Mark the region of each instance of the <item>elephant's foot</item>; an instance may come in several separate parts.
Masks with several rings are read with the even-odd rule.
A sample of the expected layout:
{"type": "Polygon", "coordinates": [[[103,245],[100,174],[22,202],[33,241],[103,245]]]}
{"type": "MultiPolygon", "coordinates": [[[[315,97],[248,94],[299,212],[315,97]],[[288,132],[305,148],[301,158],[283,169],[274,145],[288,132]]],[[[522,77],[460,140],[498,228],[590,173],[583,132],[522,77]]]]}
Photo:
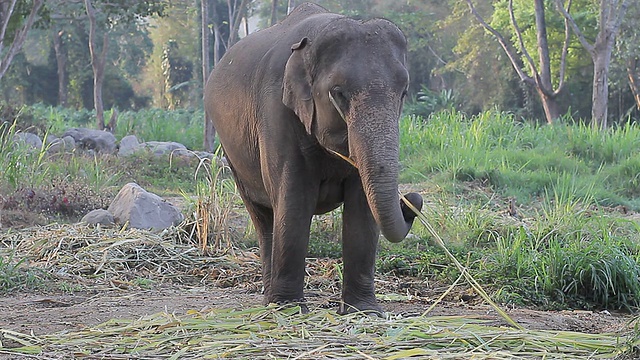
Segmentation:
{"type": "Polygon", "coordinates": [[[338,310],[338,314],[343,315],[360,312],[368,315],[372,315],[380,317],[383,317],[384,312],[378,303],[375,300],[373,301],[350,302],[350,303],[345,302],[341,302],[338,310]]]}
{"type": "Polygon", "coordinates": [[[286,300],[276,301],[274,303],[284,308],[289,308],[297,306],[300,308],[300,313],[302,314],[306,314],[310,312],[310,311],[307,305],[307,300],[303,297],[304,298],[290,300],[286,300]]]}

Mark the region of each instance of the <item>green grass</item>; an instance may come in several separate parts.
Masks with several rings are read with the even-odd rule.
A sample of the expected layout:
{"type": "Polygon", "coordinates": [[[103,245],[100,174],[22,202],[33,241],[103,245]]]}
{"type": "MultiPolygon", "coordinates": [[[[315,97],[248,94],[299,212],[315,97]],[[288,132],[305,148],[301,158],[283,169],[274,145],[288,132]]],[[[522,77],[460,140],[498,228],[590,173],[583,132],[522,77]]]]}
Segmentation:
{"type": "Polygon", "coordinates": [[[39,288],[44,283],[45,273],[36,268],[28,267],[28,262],[25,258],[20,259],[16,259],[12,251],[3,249],[0,249],[0,277],[0,294],[14,291],[39,288]]]}
{"type": "Polygon", "coordinates": [[[588,125],[561,123],[550,126],[519,121],[510,115],[497,112],[487,112],[471,117],[455,112],[436,113],[427,119],[408,116],[401,120],[401,160],[404,165],[401,180],[407,182],[421,181],[435,176],[441,183],[448,180],[465,181],[479,181],[506,196],[514,196],[521,202],[528,202],[541,196],[562,178],[569,174],[577,189],[577,195],[584,198],[592,196],[601,205],[624,205],[636,210],[640,210],[640,201],[633,197],[639,192],[640,177],[640,128],[636,125],[627,125],[601,131],[588,125]]]}
{"type": "Polygon", "coordinates": [[[135,112],[129,111],[120,113],[115,135],[118,139],[131,134],[136,135],[140,141],[171,141],[181,143],[191,150],[201,150],[203,145],[203,135],[204,113],[202,110],[191,111],[185,110],[176,110],[170,111],[158,109],[145,109],[135,112]]]}
{"type": "MultiPolygon", "coordinates": [[[[401,120],[401,160],[404,166],[401,178],[404,182],[423,182],[427,188],[435,189],[424,212],[457,257],[465,261],[482,282],[492,287],[499,301],[553,308],[612,308],[637,309],[640,305],[640,229],[635,220],[627,219],[623,212],[640,210],[637,194],[640,190],[640,127],[630,124],[601,131],[591,126],[567,121],[550,126],[519,121],[508,114],[489,112],[470,117],[454,112],[442,112],[425,119],[408,116],[401,120]],[[517,204],[519,219],[507,214],[509,198],[517,204]],[[620,207],[621,212],[606,207],[620,207]]],[[[403,260],[414,272],[452,283],[460,274],[437,247],[407,255],[403,260]]],[[[422,239],[429,240],[431,235],[418,224],[412,230],[422,239]]],[[[398,252],[397,244],[382,252],[398,252]]]]}

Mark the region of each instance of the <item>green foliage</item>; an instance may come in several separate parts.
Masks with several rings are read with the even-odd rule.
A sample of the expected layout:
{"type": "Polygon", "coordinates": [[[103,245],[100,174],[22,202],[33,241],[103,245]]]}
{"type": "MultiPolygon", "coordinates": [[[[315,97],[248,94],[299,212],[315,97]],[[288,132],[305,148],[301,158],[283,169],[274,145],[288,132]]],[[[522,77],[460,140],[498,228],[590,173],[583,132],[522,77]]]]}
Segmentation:
{"type": "Polygon", "coordinates": [[[342,245],[341,241],[342,225],[342,207],[323,215],[315,216],[312,221],[310,235],[308,250],[308,257],[317,257],[340,258],[342,255],[342,245]]]}
{"type": "Polygon", "coordinates": [[[31,268],[28,267],[28,263],[26,259],[15,259],[13,252],[10,250],[4,253],[0,252],[0,293],[7,293],[18,290],[31,289],[37,288],[42,285],[45,274],[37,269],[31,268]]]}
{"type": "MultiPolygon", "coordinates": [[[[554,308],[612,308],[637,309],[640,305],[640,228],[634,221],[601,206],[621,206],[623,213],[628,206],[637,211],[639,204],[632,194],[638,193],[640,127],[630,124],[605,130],[566,121],[550,127],[516,121],[511,115],[488,111],[472,118],[450,111],[432,115],[426,120],[416,117],[405,117],[401,124],[401,158],[405,166],[402,176],[405,181],[423,181],[430,190],[428,205],[423,211],[460,261],[466,260],[476,277],[496,290],[495,297],[504,302],[554,308]],[[520,206],[509,209],[509,199],[520,206]]],[[[403,260],[419,274],[451,283],[460,275],[438,249],[429,248],[404,255],[403,260]]],[[[431,235],[415,224],[413,233],[429,242],[431,235]]]]}
{"type": "Polygon", "coordinates": [[[2,178],[11,188],[15,189],[20,186],[38,186],[49,177],[48,168],[44,160],[46,149],[44,146],[40,149],[36,149],[27,144],[23,141],[16,139],[20,135],[20,131],[16,130],[16,123],[10,124],[6,122],[0,124],[0,171],[2,178]]]}
{"type": "Polygon", "coordinates": [[[91,127],[95,122],[95,113],[86,109],[77,110],[63,107],[53,107],[39,103],[29,106],[23,107],[21,111],[22,112],[19,124],[22,128],[29,126],[37,129],[38,134],[42,136],[46,132],[59,136],[68,129],[74,127],[91,127]]]}
{"type": "Polygon", "coordinates": [[[181,110],[167,111],[155,108],[153,109],[146,109],[135,112],[131,111],[124,112],[119,115],[118,127],[115,134],[117,138],[121,138],[127,135],[135,135],[142,141],[173,141],[181,143],[191,150],[195,150],[202,149],[202,136],[204,117],[204,112],[201,110],[181,110]]]}
{"type": "Polygon", "coordinates": [[[628,196],[638,191],[636,186],[638,179],[634,171],[639,165],[637,159],[640,130],[638,126],[630,124],[601,131],[586,125],[562,122],[552,127],[517,121],[512,115],[491,111],[468,117],[454,111],[437,113],[425,120],[418,117],[404,117],[401,122],[401,158],[406,167],[401,175],[402,181],[418,181],[430,175],[441,176],[460,181],[476,181],[489,186],[507,196],[515,196],[521,202],[543,195],[559,179],[570,174],[581,197],[593,196],[597,203],[605,205],[626,205],[640,210],[640,203],[628,196]]]}
{"type": "Polygon", "coordinates": [[[411,97],[405,104],[402,113],[426,118],[432,114],[446,110],[452,110],[456,108],[457,104],[456,96],[451,89],[438,92],[430,90],[424,85],[423,85],[417,95],[411,97]]]}

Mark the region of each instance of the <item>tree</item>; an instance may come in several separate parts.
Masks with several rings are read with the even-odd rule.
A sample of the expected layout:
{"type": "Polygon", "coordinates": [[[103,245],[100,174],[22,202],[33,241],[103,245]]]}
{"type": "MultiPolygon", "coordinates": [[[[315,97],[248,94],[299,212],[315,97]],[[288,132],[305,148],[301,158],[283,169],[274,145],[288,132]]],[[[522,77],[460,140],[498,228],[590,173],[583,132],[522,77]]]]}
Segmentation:
{"type": "Polygon", "coordinates": [[[640,112],[640,48],[638,45],[640,42],[640,32],[638,29],[637,24],[640,19],[640,7],[629,8],[627,15],[623,21],[618,39],[618,57],[623,61],[627,82],[632,94],[636,109],[640,112]]]}
{"type": "MultiPolygon", "coordinates": [[[[94,107],[96,111],[97,127],[101,130],[105,130],[104,115],[104,107],[103,103],[102,92],[108,48],[109,30],[119,25],[128,24],[141,18],[154,14],[161,15],[165,5],[159,1],[149,0],[139,2],[134,0],[114,0],[107,2],[96,2],[96,0],[84,0],[87,15],[89,19],[89,47],[94,80],[93,92],[94,94],[94,107]],[[98,31],[102,30],[102,39],[100,46],[98,42],[98,31]],[[98,15],[101,19],[99,24],[98,15]]],[[[106,128],[113,131],[116,124],[116,117],[112,116],[106,128]]]]}
{"type": "Polygon", "coordinates": [[[538,55],[538,63],[537,65],[525,46],[521,30],[516,20],[513,8],[513,0],[509,0],[508,5],[509,15],[512,27],[517,39],[518,49],[529,68],[529,75],[522,69],[520,59],[516,54],[513,48],[501,34],[486,22],[476,10],[471,0],[466,0],[472,13],[485,29],[494,35],[509,58],[521,81],[535,88],[543,105],[546,121],[552,124],[560,115],[557,99],[564,86],[566,63],[566,58],[570,37],[568,21],[565,21],[565,36],[563,44],[559,72],[558,86],[554,90],[551,71],[551,62],[548,42],[544,0],[534,0],[536,32],[538,55]]]}
{"type": "Polygon", "coordinates": [[[228,49],[239,40],[239,29],[243,18],[247,16],[249,4],[253,1],[249,0],[227,0],[223,3],[216,0],[216,5],[214,5],[213,17],[214,39],[214,62],[216,64],[224,53],[228,49]],[[226,27],[226,41],[225,39],[223,27],[226,27]],[[225,11],[221,11],[221,6],[225,11]]]}
{"type": "Polygon", "coordinates": [[[271,26],[276,24],[277,20],[277,16],[278,0],[272,0],[271,3],[270,20],[270,24],[271,26]]]}
{"type": "MultiPolygon", "coordinates": [[[[211,40],[210,33],[211,33],[209,21],[210,18],[209,13],[209,0],[201,0],[201,4],[202,46],[202,76],[203,82],[202,89],[204,89],[211,69],[211,40]]],[[[205,114],[204,122],[203,147],[206,151],[213,151],[215,135],[215,128],[212,122],[207,119],[205,114]]]]}
{"type": "Polygon", "coordinates": [[[27,34],[36,20],[37,15],[43,4],[44,0],[33,0],[29,11],[24,13],[15,10],[24,10],[19,8],[27,5],[25,1],[21,1],[16,8],[17,0],[0,1],[0,57],[0,80],[3,77],[17,52],[21,49],[26,39],[27,34]],[[8,34],[11,27],[14,27],[14,37],[5,53],[5,39],[8,34]],[[22,18],[26,15],[26,19],[22,18]]]}
{"type": "Polygon", "coordinates": [[[594,42],[590,43],[585,36],[570,13],[571,0],[568,0],[565,9],[564,4],[565,0],[554,0],[559,11],[563,14],[582,45],[590,53],[593,63],[594,71],[593,78],[592,101],[592,121],[604,128],[607,126],[608,104],[608,76],[611,59],[612,50],[623,19],[632,0],[599,0],[599,11],[598,26],[599,30],[594,42]]]}
{"type": "MultiPolygon", "coordinates": [[[[89,47],[91,58],[91,63],[94,77],[93,96],[98,129],[103,130],[105,129],[103,100],[102,95],[106,57],[108,46],[108,35],[105,31],[102,37],[102,49],[99,53],[97,42],[97,26],[96,11],[92,4],[92,0],[85,0],[86,11],[90,22],[89,43],[89,47]]],[[[115,123],[108,125],[113,130],[115,123]]]]}
{"type": "MultiPolygon", "coordinates": [[[[226,5],[217,0],[214,0],[214,4],[212,8],[212,26],[214,38],[213,45],[213,62],[215,67],[224,53],[229,48],[239,40],[238,33],[242,18],[247,18],[249,4],[253,1],[249,0],[226,0],[226,5]],[[224,38],[226,33],[226,42],[224,38]],[[225,33],[224,27],[227,28],[225,33]]],[[[205,151],[213,151],[215,132],[212,122],[205,118],[204,121],[204,147],[205,151]]],[[[204,77],[204,83],[206,83],[206,77],[204,77]]]]}

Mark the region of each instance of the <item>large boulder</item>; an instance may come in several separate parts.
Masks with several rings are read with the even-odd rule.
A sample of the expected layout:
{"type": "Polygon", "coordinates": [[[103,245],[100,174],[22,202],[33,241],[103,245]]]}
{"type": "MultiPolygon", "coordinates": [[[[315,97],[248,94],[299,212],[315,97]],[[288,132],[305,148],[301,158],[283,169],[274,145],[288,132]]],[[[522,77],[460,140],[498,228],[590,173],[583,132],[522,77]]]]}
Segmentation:
{"type": "Polygon", "coordinates": [[[191,154],[184,145],[180,143],[174,142],[149,141],[142,144],[150,151],[155,155],[159,156],[166,155],[183,156],[191,154]]]}
{"type": "Polygon", "coordinates": [[[131,155],[135,153],[141,149],[139,141],[135,135],[127,135],[121,139],[119,147],[118,156],[127,156],[131,155]]]}
{"type": "Polygon", "coordinates": [[[104,154],[114,154],[117,150],[116,138],[111,132],[85,128],[71,128],[64,133],[62,137],[69,136],[73,138],[77,147],[86,150],[90,150],[104,154]]]}
{"type": "Polygon", "coordinates": [[[14,134],[14,142],[23,144],[33,149],[38,150],[42,149],[43,142],[39,136],[35,134],[26,132],[18,132],[14,134]]]}
{"type": "Polygon", "coordinates": [[[84,216],[81,220],[81,222],[94,225],[100,224],[106,226],[114,225],[115,221],[114,216],[107,210],[101,209],[93,210],[84,216]]]}
{"type": "Polygon", "coordinates": [[[183,220],[183,216],[178,208],[174,206],[155,194],[148,192],[138,185],[134,183],[127,183],[120,191],[109,206],[108,210],[114,217],[116,222],[122,224],[129,221],[129,226],[134,228],[159,230],[168,228],[177,225],[183,220]]]}
{"type": "Polygon", "coordinates": [[[68,136],[61,138],[56,137],[55,135],[49,134],[45,140],[47,152],[51,154],[63,152],[67,151],[70,152],[74,150],[75,146],[75,141],[72,137],[68,136]]]}

